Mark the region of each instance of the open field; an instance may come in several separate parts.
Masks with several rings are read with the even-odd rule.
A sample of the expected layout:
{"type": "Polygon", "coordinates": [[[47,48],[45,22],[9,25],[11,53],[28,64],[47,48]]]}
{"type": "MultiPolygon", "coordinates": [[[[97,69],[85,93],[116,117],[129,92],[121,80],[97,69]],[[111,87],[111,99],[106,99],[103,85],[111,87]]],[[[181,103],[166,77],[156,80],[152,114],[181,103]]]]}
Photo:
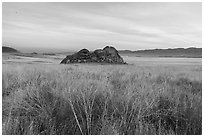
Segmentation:
{"type": "Polygon", "coordinates": [[[202,134],[202,58],[149,58],[123,57],[129,65],[70,64],[68,65],[60,65],[61,58],[66,57],[63,55],[41,57],[21,57],[9,56],[3,56],[2,83],[2,101],[3,105],[2,116],[3,116],[2,129],[3,134],[110,134],[190,134],[202,134]]]}
{"type": "Polygon", "coordinates": [[[65,57],[67,56],[62,54],[51,55],[47,55],[39,54],[41,55],[37,54],[38,55],[32,54],[22,54],[16,53],[18,54],[12,53],[3,53],[2,58],[3,59],[2,62],[4,64],[14,64],[12,63],[17,64],[17,63],[22,64],[37,64],[41,63],[46,64],[59,64],[60,61],[65,57]]]}

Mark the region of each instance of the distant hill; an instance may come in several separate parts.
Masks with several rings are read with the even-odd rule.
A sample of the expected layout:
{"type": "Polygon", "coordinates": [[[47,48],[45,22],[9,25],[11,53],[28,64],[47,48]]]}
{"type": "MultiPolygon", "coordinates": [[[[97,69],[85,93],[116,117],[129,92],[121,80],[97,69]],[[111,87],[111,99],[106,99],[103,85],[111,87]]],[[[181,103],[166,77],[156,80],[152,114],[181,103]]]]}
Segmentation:
{"type": "Polygon", "coordinates": [[[13,48],[5,46],[2,46],[2,52],[5,53],[14,53],[19,52],[19,51],[13,48]]]}
{"type": "Polygon", "coordinates": [[[185,48],[165,49],[159,49],[143,50],[134,51],[126,50],[119,50],[119,54],[129,56],[147,57],[181,57],[198,58],[202,58],[202,48],[196,48],[192,47],[190,48],[186,48],[185,50],[185,48]]]}

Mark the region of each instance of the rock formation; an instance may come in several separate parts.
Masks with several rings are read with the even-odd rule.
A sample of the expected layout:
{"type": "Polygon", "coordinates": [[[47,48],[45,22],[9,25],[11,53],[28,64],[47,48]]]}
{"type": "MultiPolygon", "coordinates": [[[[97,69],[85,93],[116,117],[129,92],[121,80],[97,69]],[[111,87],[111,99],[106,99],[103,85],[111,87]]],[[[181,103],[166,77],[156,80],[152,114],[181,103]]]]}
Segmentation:
{"type": "Polygon", "coordinates": [[[103,49],[98,49],[93,52],[88,51],[90,50],[84,49],[83,49],[76,53],[72,55],[68,55],[66,58],[61,61],[61,64],[78,63],[104,63],[121,64],[126,64],[123,60],[123,58],[119,55],[117,50],[113,47],[107,46],[103,49]]]}

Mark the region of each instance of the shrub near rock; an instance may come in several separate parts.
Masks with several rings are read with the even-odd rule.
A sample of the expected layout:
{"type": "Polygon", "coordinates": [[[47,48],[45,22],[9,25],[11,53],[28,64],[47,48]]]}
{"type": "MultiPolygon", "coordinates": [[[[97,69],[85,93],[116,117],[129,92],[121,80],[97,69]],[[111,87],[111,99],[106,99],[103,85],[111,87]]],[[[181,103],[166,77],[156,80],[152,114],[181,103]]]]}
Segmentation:
{"type": "Polygon", "coordinates": [[[117,50],[113,47],[109,46],[106,46],[106,47],[102,49],[98,49],[93,52],[88,51],[90,50],[84,49],[83,49],[78,52],[73,54],[74,55],[69,55],[64,59],[62,60],[60,64],[78,63],[92,63],[90,62],[99,63],[105,63],[122,64],[126,64],[123,60],[123,58],[119,55],[117,50]]]}

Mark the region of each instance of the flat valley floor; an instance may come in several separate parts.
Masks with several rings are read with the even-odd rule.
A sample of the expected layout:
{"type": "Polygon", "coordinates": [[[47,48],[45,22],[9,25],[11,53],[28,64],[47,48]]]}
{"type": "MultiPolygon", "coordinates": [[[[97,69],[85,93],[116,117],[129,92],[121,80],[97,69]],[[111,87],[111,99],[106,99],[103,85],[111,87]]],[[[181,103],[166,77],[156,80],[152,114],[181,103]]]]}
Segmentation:
{"type": "Polygon", "coordinates": [[[66,55],[61,54],[49,55],[35,55],[25,56],[13,54],[8,54],[2,53],[2,133],[5,134],[58,134],[77,134],[88,135],[93,134],[110,135],[114,134],[121,135],[128,134],[132,135],[157,134],[168,134],[172,135],[179,134],[185,135],[186,134],[202,134],[202,58],[165,58],[135,57],[121,56],[129,65],[112,65],[90,64],[58,64],[66,55]]]}

